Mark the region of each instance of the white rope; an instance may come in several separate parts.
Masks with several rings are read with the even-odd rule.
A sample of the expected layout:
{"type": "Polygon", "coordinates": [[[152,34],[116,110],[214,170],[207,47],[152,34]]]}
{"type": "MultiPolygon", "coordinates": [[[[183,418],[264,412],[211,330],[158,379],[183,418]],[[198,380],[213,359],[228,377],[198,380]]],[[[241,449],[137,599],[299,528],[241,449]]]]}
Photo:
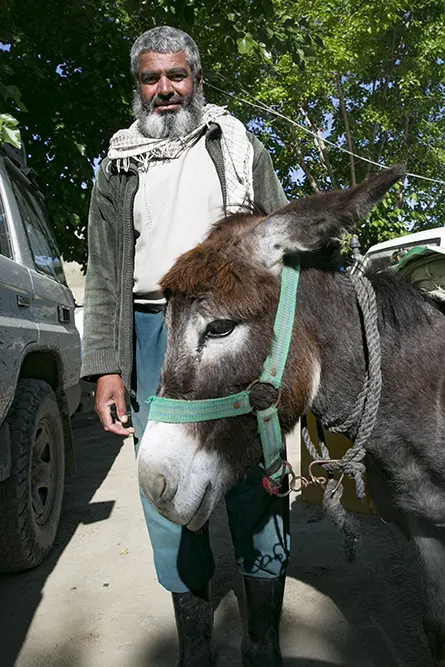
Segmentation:
{"type": "MultiPolygon", "coordinates": [[[[223,94],[253,107],[260,109],[278,117],[286,121],[295,126],[319,140],[318,135],[310,129],[268,106],[262,102],[257,103],[246,99],[233,93],[230,93],[206,81],[206,85],[207,85],[223,94]]],[[[332,142],[325,138],[323,138],[323,142],[341,151],[358,159],[383,169],[388,169],[391,167],[376,162],[352,152],[347,149],[332,142]]],[[[420,175],[413,173],[407,173],[405,177],[410,177],[424,180],[440,184],[445,186],[445,181],[420,175]]]]}

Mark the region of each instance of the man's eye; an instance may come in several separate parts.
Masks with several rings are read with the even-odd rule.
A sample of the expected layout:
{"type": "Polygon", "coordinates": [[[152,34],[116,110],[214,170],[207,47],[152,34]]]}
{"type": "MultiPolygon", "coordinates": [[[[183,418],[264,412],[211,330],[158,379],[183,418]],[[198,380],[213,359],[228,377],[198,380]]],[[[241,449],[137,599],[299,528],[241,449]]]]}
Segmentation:
{"type": "Polygon", "coordinates": [[[232,333],[236,325],[236,322],[229,320],[217,320],[208,324],[205,335],[210,338],[218,338],[222,337],[227,336],[232,333]]]}

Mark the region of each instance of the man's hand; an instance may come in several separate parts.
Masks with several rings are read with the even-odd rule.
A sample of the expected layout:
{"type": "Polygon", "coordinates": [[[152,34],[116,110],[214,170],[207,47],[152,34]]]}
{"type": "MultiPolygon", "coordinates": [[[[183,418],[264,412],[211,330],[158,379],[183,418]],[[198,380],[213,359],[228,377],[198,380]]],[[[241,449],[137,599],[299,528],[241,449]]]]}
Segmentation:
{"type": "Polygon", "coordinates": [[[103,375],[98,379],[95,404],[95,408],[105,430],[123,436],[127,436],[134,433],[134,427],[124,427],[128,420],[124,385],[121,377],[117,374],[103,375]],[[117,420],[113,418],[111,408],[114,404],[117,416],[117,420]]]}

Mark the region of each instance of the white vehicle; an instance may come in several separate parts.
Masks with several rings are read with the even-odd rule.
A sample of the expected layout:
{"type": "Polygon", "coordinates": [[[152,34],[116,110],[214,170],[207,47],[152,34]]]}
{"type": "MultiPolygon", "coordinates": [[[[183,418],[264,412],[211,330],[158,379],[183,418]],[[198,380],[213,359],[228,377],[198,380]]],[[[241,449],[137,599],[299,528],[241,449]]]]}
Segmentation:
{"type": "Polygon", "coordinates": [[[397,264],[410,249],[417,246],[425,246],[433,248],[441,247],[445,247],[445,227],[440,227],[409,234],[380,243],[371,246],[366,253],[361,262],[354,266],[351,273],[356,273],[370,270],[375,271],[381,271],[397,264]]]}

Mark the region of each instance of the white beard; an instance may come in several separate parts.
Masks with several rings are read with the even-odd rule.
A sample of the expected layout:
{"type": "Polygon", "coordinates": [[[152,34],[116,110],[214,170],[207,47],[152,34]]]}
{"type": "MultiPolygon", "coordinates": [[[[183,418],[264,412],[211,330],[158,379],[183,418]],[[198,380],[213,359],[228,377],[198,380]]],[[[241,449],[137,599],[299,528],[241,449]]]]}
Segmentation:
{"type": "Polygon", "coordinates": [[[149,138],[159,139],[164,138],[176,138],[185,136],[194,130],[200,124],[203,113],[204,100],[201,92],[195,89],[189,100],[177,111],[167,111],[160,113],[154,111],[154,103],[155,99],[148,105],[141,96],[140,91],[136,90],[134,95],[133,104],[133,113],[138,122],[138,128],[143,135],[149,138]]]}

